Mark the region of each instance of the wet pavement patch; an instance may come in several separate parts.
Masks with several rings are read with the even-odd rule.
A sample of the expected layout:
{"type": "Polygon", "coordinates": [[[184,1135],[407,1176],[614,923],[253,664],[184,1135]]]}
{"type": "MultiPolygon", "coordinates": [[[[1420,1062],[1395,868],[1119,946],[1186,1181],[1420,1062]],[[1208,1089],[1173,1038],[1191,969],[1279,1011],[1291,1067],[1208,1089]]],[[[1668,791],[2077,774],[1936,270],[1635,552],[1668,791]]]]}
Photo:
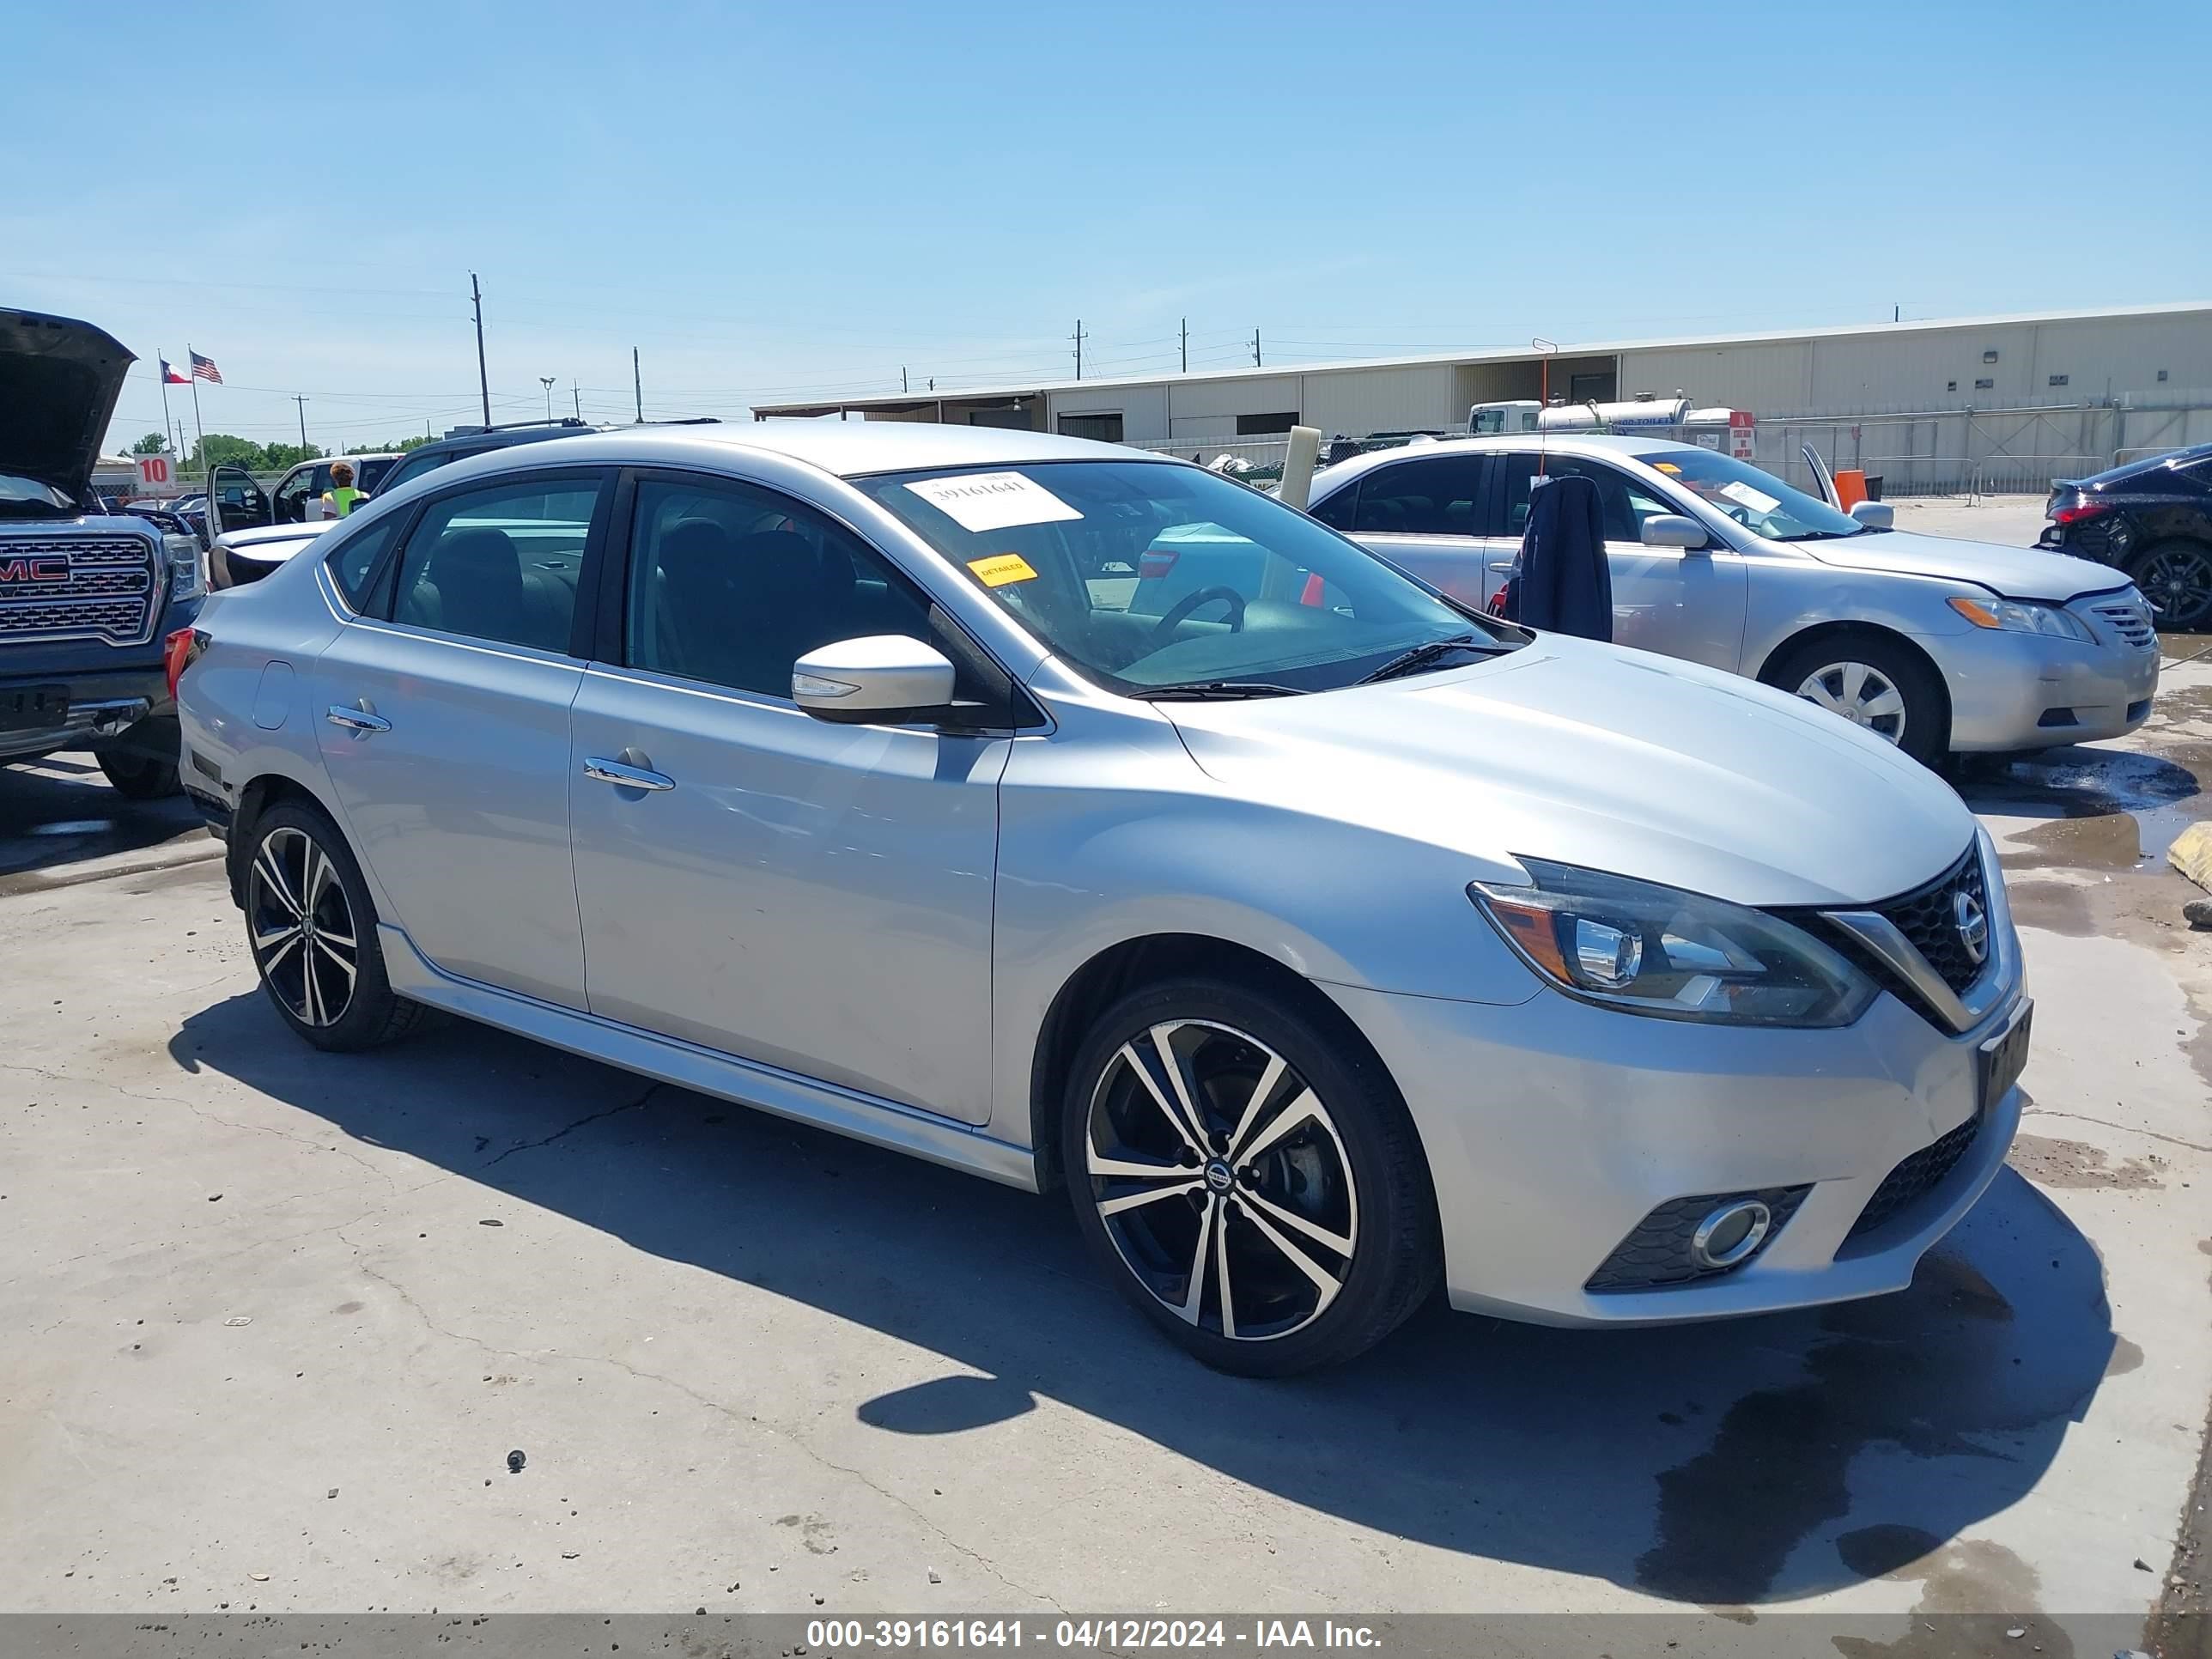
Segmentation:
{"type": "Polygon", "coordinates": [[[2104,1150],[2085,1142],[2022,1133],[2016,1135],[2008,1162],[2039,1186],[2068,1189],[2157,1190],[2164,1187],[2162,1160],[2156,1153],[2114,1165],[2104,1150]]]}
{"type": "MultiPolygon", "coordinates": [[[[1784,1597],[1831,1573],[1800,1547],[1830,1524],[1853,1517],[1851,1466],[1869,1448],[1885,1444],[1916,1459],[1970,1459],[1987,1473],[1911,1481],[1909,1499],[1891,1492],[1888,1516],[1863,1517],[1844,1565],[1862,1577],[1860,1563],[1918,1559],[1988,1510],[1954,1506],[1966,1490],[2045,1462],[2095,1394],[2115,1351],[2100,1261],[2064,1216],[2014,1176],[2004,1176],[1961,1232],[1983,1235],[1980,1249],[1960,1235],[1929,1256],[1909,1291],[1833,1306],[1817,1316],[1819,1338],[1803,1352],[1800,1380],[1742,1394],[1728,1409],[1705,1449],[1659,1474],[1656,1540],[1635,1562],[1636,1585],[1666,1598],[1726,1607],[1784,1597]]],[[[2032,1606],[1980,1555],[1958,1559],[1989,1594],[1971,1610],[2032,1606]]]]}

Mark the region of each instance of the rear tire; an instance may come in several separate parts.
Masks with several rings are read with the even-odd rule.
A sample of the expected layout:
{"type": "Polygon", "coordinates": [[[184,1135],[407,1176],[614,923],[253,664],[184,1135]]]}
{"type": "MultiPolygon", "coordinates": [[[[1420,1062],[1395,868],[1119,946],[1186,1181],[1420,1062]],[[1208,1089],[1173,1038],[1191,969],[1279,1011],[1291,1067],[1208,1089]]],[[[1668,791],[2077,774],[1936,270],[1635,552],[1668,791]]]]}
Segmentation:
{"type": "Polygon", "coordinates": [[[374,903],[358,866],[332,821],[317,807],[287,800],[260,817],[252,824],[243,886],[249,945],[264,993],[294,1032],[319,1048],[341,1052],[365,1050],[394,1041],[413,1029],[426,1010],[392,992],[379,947],[374,903]]]}
{"type": "Polygon", "coordinates": [[[1380,1341],[1429,1297],[1439,1277],[1441,1249],[1432,1188],[1417,1133],[1395,1085],[1343,1023],[1227,981],[1188,977],[1163,982],[1126,995],[1097,1019],[1071,1066],[1062,1102],[1062,1153],[1079,1228],[1100,1269],[1172,1340],[1212,1368],[1250,1376],[1278,1376],[1350,1359],[1380,1341]]]}
{"type": "Polygon", "coordinates": [[[96,750],[94,759],[111,786],[125,797],[136,800],[152,800],[171,797],[182,790],[177,760],[142,754],[122,749],[96,750]]]}
{"type": "Polygon", "coordinates": [[[2160,631],[2190,633],[2205,631],[2212,623],[2212,544],[2195,541],[2175,539],[2153,544],[2137,553],[2124,568],[2145,598],[2158,608],[2154,620],[2160,631]]]}
{"type": "Polygon", "coordinates": [[[1825,708],[1890,743],[1927,767],[1939,769],[1949,751],[1948,707],[1939,675],[1911,647],[1877,635],[1856,633],[1831,635],[1792,647],[1771,662],[1761,678],[1768,684],[1825,708]]]}

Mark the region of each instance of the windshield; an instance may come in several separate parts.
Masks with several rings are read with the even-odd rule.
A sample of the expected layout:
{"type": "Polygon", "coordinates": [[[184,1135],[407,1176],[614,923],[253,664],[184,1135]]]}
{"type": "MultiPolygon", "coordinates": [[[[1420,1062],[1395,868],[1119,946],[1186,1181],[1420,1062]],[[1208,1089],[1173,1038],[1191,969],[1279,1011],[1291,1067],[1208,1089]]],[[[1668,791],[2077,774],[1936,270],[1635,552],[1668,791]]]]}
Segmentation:
{"type": "Polygon", "coordinates": [[[1716,452],[1684,447],[1641,453],[1638,459],[1753,533],[1773,540],[1790,542],[1839,538],[1867,532],[1867,527],[1816,497],[1793,488],[1771,474],[1716,452]]]}
{"type": "Polygon", "coordinates": [[[857,480],[855,484],[916,532],[1041,641],[1091,678],[1129,696],[1194,686],[1313,691],[1351,684],[1417,647],[1464,638],[1483,651],[1504,648],[1504,635],[1465,616],[1366,551],[1274,500],[1200,469],[1158,463],[1079,460],[982,471],[912,472],[857,480]]]}

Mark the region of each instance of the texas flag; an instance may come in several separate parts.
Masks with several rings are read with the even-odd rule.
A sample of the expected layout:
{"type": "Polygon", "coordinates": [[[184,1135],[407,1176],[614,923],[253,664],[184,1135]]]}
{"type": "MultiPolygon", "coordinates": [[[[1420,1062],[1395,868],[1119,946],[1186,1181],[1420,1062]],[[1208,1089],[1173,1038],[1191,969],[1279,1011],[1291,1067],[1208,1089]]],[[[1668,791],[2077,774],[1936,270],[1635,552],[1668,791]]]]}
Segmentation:
{"type": "Polygon", "coordinates": [[[162,383],[167,385],[190,385],[188,377],[178,372],[167,360],[162,358],[160,362],[162,383]]]}

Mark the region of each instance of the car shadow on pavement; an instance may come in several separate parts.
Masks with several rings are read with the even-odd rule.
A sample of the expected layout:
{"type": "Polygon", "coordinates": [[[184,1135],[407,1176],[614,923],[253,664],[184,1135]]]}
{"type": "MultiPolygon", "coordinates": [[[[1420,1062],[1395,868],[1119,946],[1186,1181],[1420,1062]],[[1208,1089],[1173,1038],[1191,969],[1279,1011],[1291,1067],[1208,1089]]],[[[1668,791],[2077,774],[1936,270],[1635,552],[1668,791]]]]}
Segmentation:
{"type": "Polygon", "coordinates": [[[1674,1601],[1725,1607],[1801,1598],[1904,1566],[2029,1494],[2127,1343],[2115,1339],[2096,1252],[2057,1208],[2008,1170],[1903,1294],[1822,1310],[1674,1328],[1598,1332],[1540,1328],[1429,1309],[1358,1363],[1284,1382],[1212,1374],[1167,1346],[1091,1267],[1060,1194],[1041,1199],[471,1026],[449,1024],[371,1056],[324,1056],[295,1041],[256,992],[192,1015],[169,1046],[181,1067],[219,1073],[385,1146],[618,1237],[630,1246],[803,1303],[946,1358],[945,1375],[915,1386],[823,1403],[890,1436],[957,1435],[1056,1401],[1296,1504],[1442,1549],[1600,1578],[1674,1601]]]}
{"type": "Polygon", "coordinates": [[[137,851],[202,829],[200,815],[182,795],[150,802],[132,800],[110,787],[88,755],[74,754],[0,766],[0,877],[56,869],[94,857],[137,851]]]}

